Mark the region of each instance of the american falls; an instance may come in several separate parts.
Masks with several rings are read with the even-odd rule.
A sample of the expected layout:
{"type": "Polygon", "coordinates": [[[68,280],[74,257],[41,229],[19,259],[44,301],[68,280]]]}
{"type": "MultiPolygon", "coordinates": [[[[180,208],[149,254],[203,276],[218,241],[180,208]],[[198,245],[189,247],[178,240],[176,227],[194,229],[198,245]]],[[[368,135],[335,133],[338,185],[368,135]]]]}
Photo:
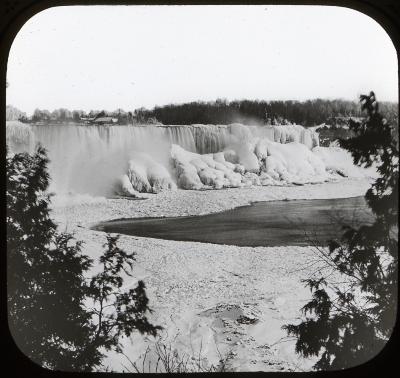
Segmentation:
{"type": "Polygon", "coordinates": [[[47,149],[50,160],[49,170],[52,180],[51,189],[58,193],[77,193],[107,196],[116,194],[132,196],[138,196],[142,193],[156,193],[166,190],[184,189],[193,190],[266,185],[288,185],[323,182],[337,175],[345,176],[360,174],[353,165],[350,154],[338,147],[320,147],[317,133],[299,125],[253,126],[239,124],[223,125],[157,125],[103,126],[66,124],[54,125],[28,125],[17,122],[8,122],[6,132],[9,154],[23,151],[32,152],[39,143],[47,149]]]}

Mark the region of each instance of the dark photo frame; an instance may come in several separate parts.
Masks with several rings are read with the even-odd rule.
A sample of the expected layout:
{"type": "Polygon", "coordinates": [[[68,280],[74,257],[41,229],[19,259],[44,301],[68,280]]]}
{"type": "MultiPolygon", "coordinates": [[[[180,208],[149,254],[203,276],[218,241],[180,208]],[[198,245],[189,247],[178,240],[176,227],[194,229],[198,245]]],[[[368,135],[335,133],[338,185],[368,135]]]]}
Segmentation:
{"type": "MultiPolygon", "coordinates": [[[[0,32],[1,78],[3,98],[0,108],[0,116],[2,120],[2,162],[1,166],[3,177],[7,177],[5,164],[6,158],[6,79],[8,54],[14,38],[24,23],[31,17],[45,9],[56,6],[79,5],[168,5],[172,4],[183,5],[204,5],[210,3],[201,1],[187,2],[171,2],[155,1],[149,2],[121,1],[55,0],[51,1],[43,0],[11,0],[4,2],[0,26],[0,32]]],[[[399,349],[398,315],[391,337],[380,353],[372,359],[361,365],[343,370],[311,372],[234,372],[223,372],[225,376],[249,375],[278,376],[283,375],[304,376],[308,375],[342,377],[374,377],[379,375],[392,376],[399,371],[396,357],[399,349]]],[[[304,1],[238,2],[234,1],[213,3],[213,4],[296,5],[328,5],[341,6],[357,10],[368,15],[380,24],[391,38],[399,57],[400,35],[400,7],[395,0],[383,3],[370,0],[354,0],[352,1],[304,1]]],[[[18,377],[30,374],[42,377],[53,376],[91,376],[95,374],[112,377],[120,376],[124,373],[76,373],[47,370],[34,363],[22,353],[15,343],[7,323],[8,316],[7,305],[7,264],[6,253],[3,253],[2,274],[3,283],[2,292],[4,299],[2,309],[4,317],[3,325],[6,355],[4,370],[9,370],[8,376],[18,377]]],[[[7,215],[6,196],[6,181],[4,178],[3,183],[4,188],[2,192],[3,196],[2,206],[3,216],[2,228],[3,232],[3,251],[7,251],[6,235],[7,231],[5,220],[7,215]]],[[[191,373],[190,375],[204,375],[210,372],[201,374],[191,373]]],[[[173,227],[181,227],[179,224],[173,227]]]]}

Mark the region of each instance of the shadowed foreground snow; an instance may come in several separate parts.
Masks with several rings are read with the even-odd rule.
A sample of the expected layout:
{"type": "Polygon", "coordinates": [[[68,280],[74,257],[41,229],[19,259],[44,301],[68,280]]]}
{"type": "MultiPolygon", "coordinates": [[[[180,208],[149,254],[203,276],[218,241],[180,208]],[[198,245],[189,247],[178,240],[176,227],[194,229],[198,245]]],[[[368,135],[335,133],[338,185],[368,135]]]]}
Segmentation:
{"type": "MultiPolygon", "coordinates": [[[[145,281],[153,313],[149,319],[165,328],[160,336],[164,342],[182,353],[197,357],[199,353],[211,363],[217,365],[220,358],[227,359],[227,368],[237,371],[267,371],[310,370],[314,361],[301,359],[294,351],[294,340],[287,338],[281,326],[287,323],[299,321],[299,310],[309,298],[310,294],[301,281],[311,272],[307,265],[314,256],[311,247],[242,247],[189,242],[170,241],[120,235],[119,246],[128,252],[136,251],[137,261],[134,267],[134,285],[139,278],[145,281]]],[[[183,190],[169,191],[151,195],[145,200],[90,198],[79,198],[57,199],[53,214],[61,229],[74,232],[77,239],[85,241],[84,252],[96,259],[100,255],[105,238],[105,233],[89,230],[90,225],[100,221],[130,217],[196,215],[222,211],[257,201],[292,199],[340,198],[364,195],[370,184],[367,179],[344,179],[339,181],[320,184],[288,187],[261,187],[200,191],[183,190]]],[[[131,340],[124,340],[124,352],[131,360],[140,362],[147,346],[154,346],[155,339],[136,334],[131,340]]],[[[110,354],[104,364],[117,371],[122,371],[130,362],[122,355],[110,354]]],[[[147,356],[146,370],[149,359],[154,369],[156,358],[151,351],[147,356]]]]}

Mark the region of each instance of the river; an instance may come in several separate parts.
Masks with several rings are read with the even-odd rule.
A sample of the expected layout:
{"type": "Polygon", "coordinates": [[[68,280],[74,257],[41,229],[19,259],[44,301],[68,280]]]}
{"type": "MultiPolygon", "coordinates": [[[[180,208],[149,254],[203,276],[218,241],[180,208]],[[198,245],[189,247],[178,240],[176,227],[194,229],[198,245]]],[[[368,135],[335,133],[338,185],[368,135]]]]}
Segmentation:
{"type": "Polygon", "coordinates": [[[315,243],[322,246],[327,244],[328,240],[339,237],[343,232],[341,227],[345,224],[356,226],[363,224],[370,224],[374,218],[365,201],[364,197],[351,197],[353,198],[255,202],[248,206],[239,207],[232,210],[207,215],[157,218],[140,218],[116,220],[97,224],[94,229],[105,232],[179,241],[187,241],[244,246],[306,246],[315,243]]]}

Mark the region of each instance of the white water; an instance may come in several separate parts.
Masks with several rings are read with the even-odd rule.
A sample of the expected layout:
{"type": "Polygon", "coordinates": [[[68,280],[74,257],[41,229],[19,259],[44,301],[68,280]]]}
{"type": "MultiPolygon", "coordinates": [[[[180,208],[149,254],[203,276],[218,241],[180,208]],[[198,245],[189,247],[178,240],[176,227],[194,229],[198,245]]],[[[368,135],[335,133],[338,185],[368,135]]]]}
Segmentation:
{"type": "Polygon", "coordinates": [[[128,171],[128,162],[139,152],[144,152],[157,162],[165,166],[168,170],[172,170],[170,162],[170,148],[172,144],[176,144],[189,151],[201,154],[218,152],[229,146],[238,145],[255,137],[266,138],[275,142],[284,143],[296,141],[306,145],[310,149],[318,144],[318,134],[297,125],[279,126],[246,126],[238,124],[226,125],[142,126],[108,126],[76,125],[26,125],[16,122],[9,122],[7,126],[7,143],[11,152],[33,151],[38,142],[48,150],[50,161],[49,171],[52,178],[52,190],[58,193],[66,193],[71,192],[95,195],[112,195],[115,183],[128,171]]]}

